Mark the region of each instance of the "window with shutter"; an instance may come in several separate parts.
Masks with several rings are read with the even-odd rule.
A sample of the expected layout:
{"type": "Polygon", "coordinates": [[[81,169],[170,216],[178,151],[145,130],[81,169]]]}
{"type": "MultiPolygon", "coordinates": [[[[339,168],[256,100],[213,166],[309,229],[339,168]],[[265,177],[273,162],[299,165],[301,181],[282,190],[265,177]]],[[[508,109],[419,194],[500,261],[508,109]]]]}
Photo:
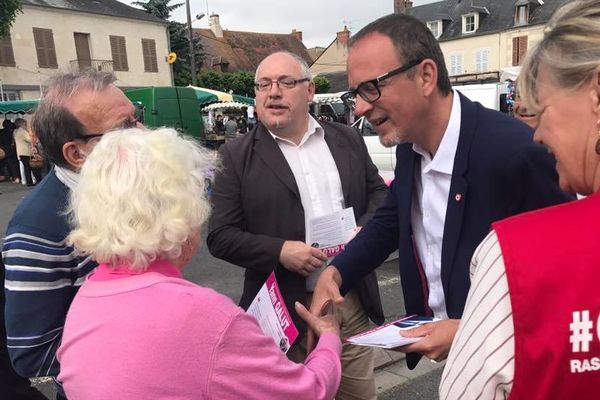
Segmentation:
{"type": "Polygon", "coordinates": [[[522,62],[527,52],[528,38],[527,36],[520,36],[516,37],[513,37],[512,44],[513,44],[512,55],[512,65],[515,66],[521,65],[522,62]]]}
{"type": "Polygon", "coordinates": [[[0,66],[16,66],[14,56],[10,34],[0,38],[0,66]]]}
{"type": "Polygon", "coordinates": [[[476,50],[475,59],[475,70],[479,73],[488,71],[489,49],[481,49],[477,51],[476,50]]]}
{"type": "Polygon", "coordinates": [[[113,62],[113,71],[128,71],[128,63],[126,49],[126,44],[125,37],[121,36],[109,36],[112,56],[113,62]]]}
{"type": "Polygon", "coordinates": [[[144,68],[145,72],[158,72],[157,58],[156,51],[155,40],[151,39],[142,39],[142,48],[143,52],[144,68]]]}
{"type": "Polygon", "coordinates": [[[462,54],[453,54],[451,55],[450,56],[450,75],[459,75],[463,73],[462,62],[462,54]]]}
{"type": "Polygon", "coordinates": [[[55,47],[53,37],[53,33],[51,29],[37,28],[33,28],[34,41],[38,60],[38,66],[41,68],[58,68],[55,47]]]}

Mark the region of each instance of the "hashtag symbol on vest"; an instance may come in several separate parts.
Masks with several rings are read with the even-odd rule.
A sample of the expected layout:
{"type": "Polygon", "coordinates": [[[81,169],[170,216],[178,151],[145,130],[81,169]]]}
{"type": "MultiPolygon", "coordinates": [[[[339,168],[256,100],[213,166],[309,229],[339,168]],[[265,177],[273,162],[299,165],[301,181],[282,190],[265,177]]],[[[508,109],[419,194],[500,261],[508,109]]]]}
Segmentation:
{"type": "Polygon", "coordinates": [[[572,345],[572,352],[589,352],[589,345],[593,338],[593,336],[591,332],[593,327],[593,323],[590,319],[589,314],[589,310],[585,310],[580,312],[578,311],[573,312],[573,320],[569,326],[571,334],[570,337],[570,342],[572,345]]]}

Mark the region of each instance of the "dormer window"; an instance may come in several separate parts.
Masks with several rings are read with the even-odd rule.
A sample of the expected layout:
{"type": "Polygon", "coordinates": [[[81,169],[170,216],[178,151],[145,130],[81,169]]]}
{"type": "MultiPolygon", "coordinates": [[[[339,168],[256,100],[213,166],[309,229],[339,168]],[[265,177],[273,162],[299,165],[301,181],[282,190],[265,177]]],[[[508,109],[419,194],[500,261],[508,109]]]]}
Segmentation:
{"type": "Polygon", "coordinates": [[[433,35],[437,40],[442,34],[442,23],[441,19],[436,21],[431,21],[427,22],[427,26],[430,31],[431,31],[433,35]]]}
{"type": "Polygon", "coordinates": [[[523,5],[517,5],[515,9],[515,26],[527,25],[528,24],[529,16],[529,7],[528,3],[523,5]]]}
{"type": "Polygon", "coordinates": [[[477,28],[478,30],[479,17],[478,13],[473,13],[469,14],[466,14],[462,16],[462,33],[471,33],[476,32],[477,28]]]}

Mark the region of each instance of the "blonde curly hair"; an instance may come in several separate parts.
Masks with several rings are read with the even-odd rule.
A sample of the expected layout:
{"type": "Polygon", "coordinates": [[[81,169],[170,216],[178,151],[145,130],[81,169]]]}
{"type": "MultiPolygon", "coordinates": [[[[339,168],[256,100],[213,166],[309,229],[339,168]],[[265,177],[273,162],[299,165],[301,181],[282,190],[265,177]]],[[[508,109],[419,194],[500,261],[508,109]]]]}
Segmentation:
{"type": "Polygon", "coordinates": [[[153,261],[159,259],[176,260],[181,256],[184,243],[197,233],[210,214],[210,206],[206,193],[206,173],[214,164],[214,158],[194,141],[180,136],[173,129],[144,130],[135,128],[105,133],[88,157],[80,172],[80,182],[71,194],[69,211],[73,229],[67,241],[80,252],[90,256],[98,262],[113,266],[126,264],[130,269],[142,271],[153,261]]]}

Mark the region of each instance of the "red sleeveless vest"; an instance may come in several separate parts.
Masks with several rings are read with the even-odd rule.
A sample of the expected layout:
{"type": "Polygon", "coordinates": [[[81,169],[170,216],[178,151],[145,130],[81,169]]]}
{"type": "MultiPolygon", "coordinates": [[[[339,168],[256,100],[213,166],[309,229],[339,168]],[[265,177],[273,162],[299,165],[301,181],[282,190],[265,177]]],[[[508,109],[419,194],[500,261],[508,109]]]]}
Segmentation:
{"type": "Polygon", "coordinates": [[[515,334],[515,374],[510,400],[531,400],[540,399],[573,400],[600,399],[600,193],[586,199],[524,214],[492,224],[498,236],[505,264],[511,301],[515,334]]]}

